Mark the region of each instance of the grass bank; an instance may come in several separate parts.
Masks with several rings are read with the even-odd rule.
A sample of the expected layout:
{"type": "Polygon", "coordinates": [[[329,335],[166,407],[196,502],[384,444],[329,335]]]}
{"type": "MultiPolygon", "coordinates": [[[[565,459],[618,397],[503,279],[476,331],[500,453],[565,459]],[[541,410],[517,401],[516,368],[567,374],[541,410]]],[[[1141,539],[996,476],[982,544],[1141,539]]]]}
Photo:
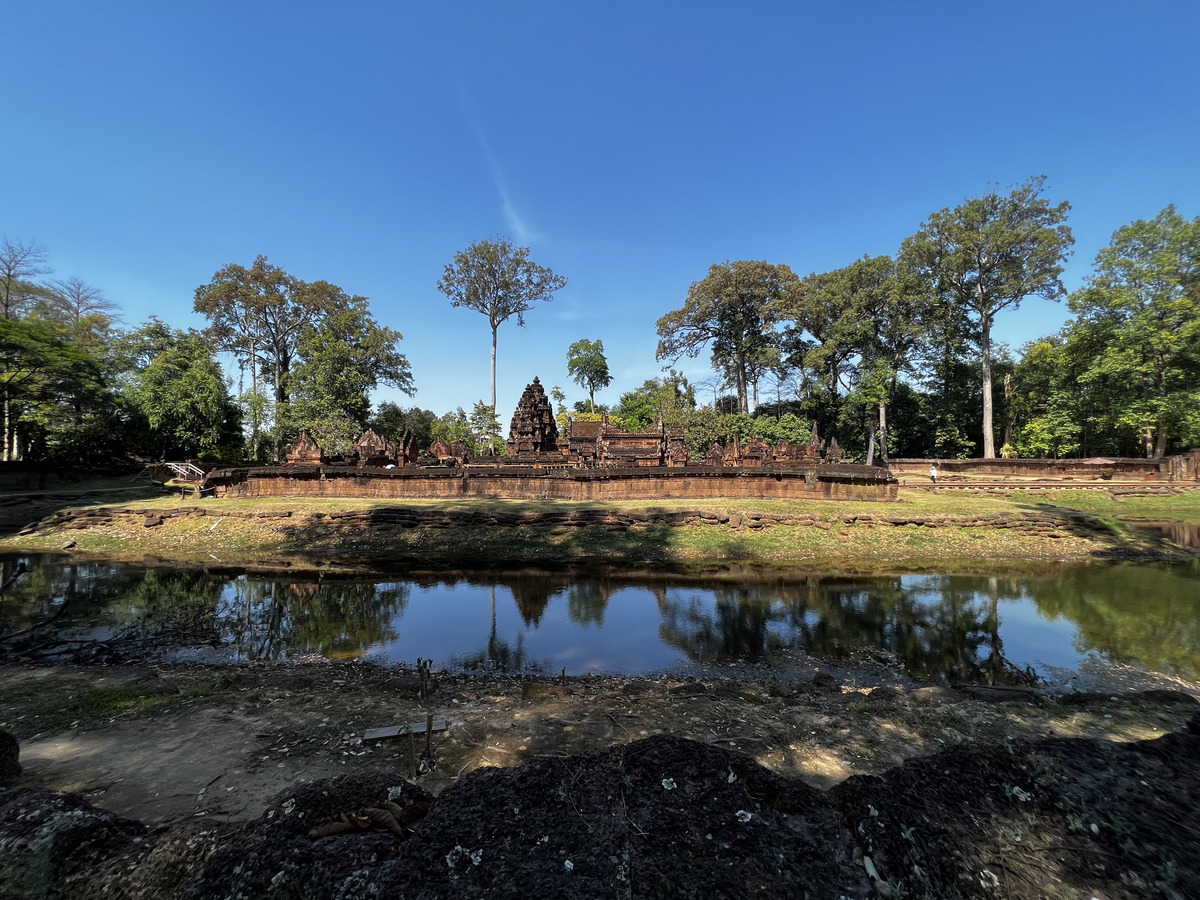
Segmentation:
{"type": "Polygon", "coordinates": [[[729,561],[777,567],[833,567],[847,572],[946,565],[947,560],[978,569],[1017,562],[1136,558],[1179,559],[1197,555],[1138,526],[1147,521],[1200,523],[1200,491],[1142,497],[1078,490],[1013,490],[1002,496],[903,488],[897,503],[780,500],[571,502],[553,501],[383,501],[363,499],[274,498],[254,500],[187,500],[147,487],[109,490],[64,492],[34,498],[27,504],[5,499],[0,552],[56,552],[70,542],[74,554],[115,559],[155,558],[184,563],[312,568],[359,567],[420,562],[521,563],[586,562],[677,564],[684,568],[729,561]]]}

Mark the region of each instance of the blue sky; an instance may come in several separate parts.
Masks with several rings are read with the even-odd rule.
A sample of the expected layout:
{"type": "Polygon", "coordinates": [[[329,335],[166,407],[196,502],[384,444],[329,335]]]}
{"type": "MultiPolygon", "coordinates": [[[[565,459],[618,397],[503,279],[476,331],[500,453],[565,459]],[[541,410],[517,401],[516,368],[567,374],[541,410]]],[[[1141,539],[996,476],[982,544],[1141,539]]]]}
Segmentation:
{"type": "MultiPolygon", "coordinates": [[[[378,397],[443,412],[488,396],[490,331],[483,315],[452,307],[434,286],[455,252],[487,236],[508,235],[570,281],[557,299],[499,330],[498,413],[506,425],[520,392],[535,375],[584,400],[566,374],[566,348],[580,338],[604,340],[615,382],[597,398],[609,402],[657,373],[655,320],[682,304],[690,284],[725,259],[766,259],[805,274],[844,266],[860,255],[891,253],[934,211],[1044,173],[1050,201],[1069,200],[1076,245],[1064,281],[1077,288],[1115,229],[1173,203],[1189,218],[1200,214],[1200,84],[1194,62],[1200,3],[1184,2],[659,2],[310,3],[306,2],[41,2],[8,4],[0,75],[5,91],[0,233],[46,246],[57,278],[75,276],[103,290],[131,326],[155,314],[177,327],[203,327],[192,309],[193,292],[227,262],[250,264],[258,253],[305,280],[327,279],[370,299],[377,320],[402,332],[418,391],[412,399],[384,390],[378,397]]],[[[1014,347],[1059,328],[1066,306],[1034,299],[1000,316],[995,336],[1014,347]]],[[[699,382],[710,376],[706,355],[683,366],[699,382]]]]}

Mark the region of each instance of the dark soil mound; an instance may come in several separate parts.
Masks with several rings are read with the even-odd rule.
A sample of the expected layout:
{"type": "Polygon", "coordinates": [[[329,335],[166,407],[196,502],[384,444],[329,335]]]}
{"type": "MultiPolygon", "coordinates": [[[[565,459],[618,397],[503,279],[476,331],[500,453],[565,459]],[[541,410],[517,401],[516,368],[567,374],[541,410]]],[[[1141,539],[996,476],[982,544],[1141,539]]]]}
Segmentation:
{"type": "Polygon", "coordinates": [[[421,822],[430,796],[393,775],[365,775],[315,782],[285,796],[255,824],[213,825],[195,819],[150,836],[139,825],[93,809],[80,799],[27,788],[0,794],[0,897],[192,897],[348,898],[365,896],[442,897],[1011,897],[1200,897],[1200,736],[1181,733],[1137,744],[1058,739],[995,748],[959,749],[909,762],[881,776],[856,776],[826,794],[769,772],[741,753],[664,736],[575,757],[539,760],[517,768],[477,770],[443,792],[421,822]]]}

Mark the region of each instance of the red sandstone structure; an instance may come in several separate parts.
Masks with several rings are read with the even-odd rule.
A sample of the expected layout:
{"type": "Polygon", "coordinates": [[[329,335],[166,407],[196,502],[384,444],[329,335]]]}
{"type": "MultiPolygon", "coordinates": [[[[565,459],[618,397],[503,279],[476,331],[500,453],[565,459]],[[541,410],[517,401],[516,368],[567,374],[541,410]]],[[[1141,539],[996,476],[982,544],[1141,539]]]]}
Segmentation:
{"type": "Polygon", "coordinates": [[[329,460],[308,434],[302,434],[288,451],[286,466],[228,468],[209,473],[208,483],[217,498],[294,495],[397,498],[464,498],[598,500],[741,498],[895,500],[898,482],[887,469],[844,462],[835,439],[827,449],[814,430],[809,444],[769,446],[756,436],[746,444],[714,445],[702,462],[691,462],[683,428],[667,427],[660,421],[648,431],[631,433],[614,428],[605,416],[598,422],[570,422],[565,436],[560,436],[551,405],[537,378],[524,391],[511,421],[507,456],[472,456],[464,446],[436,440],[422,457],[407,432],[396,445],[368,429],[344,460],[329,460]]]}

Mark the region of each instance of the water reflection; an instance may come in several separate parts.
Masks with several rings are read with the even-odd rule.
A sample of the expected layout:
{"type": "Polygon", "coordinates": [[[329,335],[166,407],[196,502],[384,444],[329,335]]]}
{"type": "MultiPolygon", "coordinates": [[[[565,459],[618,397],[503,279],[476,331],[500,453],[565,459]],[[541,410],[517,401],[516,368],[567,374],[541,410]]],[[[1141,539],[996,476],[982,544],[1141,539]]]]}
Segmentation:
{"type": "Polygon", "coordinates": [[[1166,521],[1135,521],[1133,524],[1157,537],[1168,540],[1182,547],[1194,549],[1200,549],[1200,522],[1166,521]]]}
{"type": "MultiPolygon", "coordinates": [[[[1193,679],[1200,677],[1200,565],[1123,565],[1064,568],[1051,576],[976,577],[947,574],[801,578],[741,583],[679,578],[634,581],[607,574],[532,571],[421,576],[380,583],[361,580],[272,580],[239,574],[92,564],[26,557],[31,573],[19,576],[0,601],[0,654],[53,659],[64,641],[130,640],[140,654],[156,646],[169,657],[203,653],[227,660],[275,660],[307,654],[341,657],[369,654],[390,661],[432,658],[437,665],[505,671],[646,673],[689,661],[706,664],[770,662],[781,649],[801,650],[813,656],[833,659],[862,651],[887,652],[916,678],[1008,683],[1025,679],[1031,669],[1075,668],[1086,654],[1193,679]]],[[[0,584],[15,572],[16,557],[0,561],[0,584]]]]}

